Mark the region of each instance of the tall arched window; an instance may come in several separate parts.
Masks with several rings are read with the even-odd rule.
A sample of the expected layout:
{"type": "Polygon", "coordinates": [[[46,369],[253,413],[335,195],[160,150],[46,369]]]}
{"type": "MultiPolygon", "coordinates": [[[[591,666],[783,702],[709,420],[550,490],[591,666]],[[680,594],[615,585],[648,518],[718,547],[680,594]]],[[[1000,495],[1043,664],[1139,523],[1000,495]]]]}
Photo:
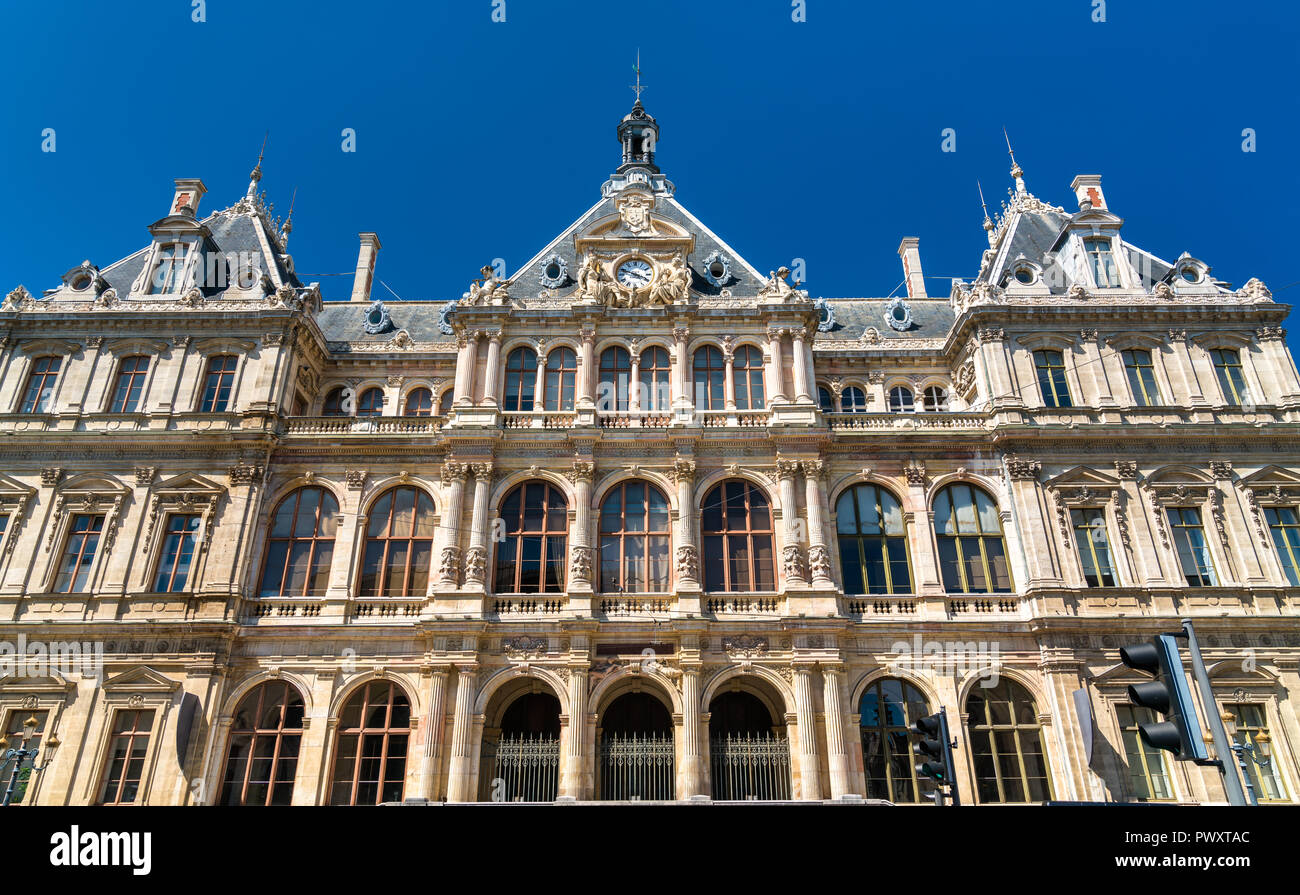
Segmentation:
{"type": "Polygon", "coordinates": [[[32,363],[21,409],[21,413],[43,413],[48,412],[63,358],[57,356],[45,356],[34,359],[32,363]]]}
{"type": "Polygon", "coordinates": [[[142,391],[150,360],[148,356],[138,355],[123,357],[119,364],[117,381],[110,409],[114,413],[129,413],[138,411],[142,391]]]}
{"type": "Polygon", "coordinates": [[[438,415],[442,416],[446,416],[450,414],[453,406],[454,390],[448,387],[439,398],[438,407],[438,415]]]}
{"type": "Polygon", "coordinates": [[[372,387],[363,392],[357,402],[356,415],[360,417],[382,416],[384,401],[383,390],[377,387],[372,387]]]}
{"type": "Polygon", "coordinates": [[[221,791],[218,804],[225,806],[287,806],[291,803],[303,728],[304,700],[296,688],[284,681],[269,681],[255,687],[240,702],[233,717],[221,791]]]}
{"type": "Polygon", "coordinates": [[[351,390],[342,386],[331,389],[326,395],[322,409],[323,416],[329,417],[348,416],[352,408],[351,390]]]}
{"type": "Polygon", "coordinates": [[[545,368],[544,409],[548,411],[570,411],[574,409],[577,362],[576,354],[571,348],[561,347],[553,350],[548,354],[545,368]]]}
{"type": "Polygon", "coordinates": [[[403,416],[431,416],[433,411],[432,390],[420,386],[408,393],[403,410],[403,416]]]}
{"type": "Polygon", "coordinates": [[[941,490],[934,500],[933,512],[943,584],[948,592],[980,593],[1010,592],[1012,584],[1000,519],[995,501],[983,491],[963,483],[955,483],[941,490]]]}
{"type": "Polygon", "coordinates": [[[912,587],[905,525],[900,504],[890,492],[871,484],[859,484],[843,492],[837,501],[836,512],[839,551],[845,594],[912,593],[912,587]]]}
{"type": "Polygon", "coordinates": [[[930,386],[924,389],[923,396],[923,409],[927,412],[937,412],[949,410],[949,400],[947,390],[939,386],[930,386]]]}
{"type": "Polygon", "coordinates": [[[504,538],[497,543],[495,589],[496,593],[520,593],[563,592],[565,584],[565,564],[567,549],[567,500],[557,488],[543,481],[532,481],[520,485],[508,494],[502,502],[500,515],[505,525],[504,538]]]}
{"type": "Polygon", "coordinates": [[[701,509],[702,551],[706,591],[775,591],[775,569],[773,549],[773,522],[768,500],[759,488],[743,480],[731,480],[715,486],[706,497],[701,509]]]}
{"type": "Polygon", "coordinates": [[[319,487],[309,486],[293,491],[281,500],[272,516],[259,592],[260,597],[294,597],[323,596],[327,590],[338,519],[338,503],[332,492],[319,487]]]}
{"type": "Polygon", "coordinates": [[[629,481],[616,486],[602,501],[600,520],[600,591],[605,592],[632,593],[660,593],[669,590],[670,545],[668,500],[658,489],[643,481],[629,481]]]}
{"type": "Polygon", "coordinates": [[[349,699],[340,715],[330,798],[330,805],[355,805],[402,801],[410,732],[411,714],[409,699],[401,688],[389,681],[373,680],[361,686],[349,699]]]}
{"type": "Polygon", "coordinates": [[[725,408],[725,364],[721,353],[716,347],[707,346],[699,348],[694,354],[693,372],[695,395],[695,408],[701,410],[719,410],[725,408]]]}
{"type": "Polygon", "coordinates": [[[980,802],[1033,802],[1051,799],[1050,777],[1035,704],[1028,692],[1021,685],[1003,677],[993,688],[984,688],[978,682],[972,689],[965,705],[969,718],[969,736],[977,797],[980,802]]]}
{"type": "Polygon", "coordinates": [[[764,391],[762,353],[757,347],[746,345],[736,349],[733,365],[734,384],[736,407],[741,410],[750,409],[754,410],[763,409],[766,405],[764,391]]]}
{"type": "Polygon", "coordinates": [[[665,349],[660,347],[651,347],[640,353],[639,376],[640,384],[638,398],[640,408],[645,411],[662,412],[668,411],[671,406],[671,386],[670,381],[671,369],[669,355],[665,349]]]}
{"type": "Polygon", "coordinates": [[[889,396],[889,407],[891,412],[913,412],[915,408],[914,395],[910,389],[904,386],[896,386],[890,389],[889,396]]]}
{"type": "Polygon", "coordinates": [[[534,401],[537,371],[537,356],[531,349],[520,347],[510,352],[507,359],[503,410],[507,412],[523,411],[525,412],[534,410],[534,401]]]}
{"type": "Polygon", "coordinates": [[[933,792],[933,783],[927,778],[918,778],[912,747],[919,739],[908,731],[914,723],[930,714],[929,705],[923,693],[910,683],[896,678],[885,678],[873,682],[863,693],[859,704],[861,741],[868,798],[878,798],[896,802],[922,802],[924,793],[933,792]]]}
{"type": "Polygon", "coordinates": [[[427,592],[435,527],[433,502],[427,493],[413,486],[399,486],[384,493],[372,506],[368,515],[366,543],[359,592],[361,597],[424,597],[427,592]]]}
{"type": "Polygon", "coordinates": [[[217,355],[209,358],[206,371],[204,394],[200,412],[226,412],[230,406],[230,399],[237,362],[235,355],[217,355]]]}
{"type": "Polygon", "coordinates": [[[817,388],[819,407],[823,413],[831,413],[835,412],[834,400],[831,391],[824,386],[819,385],[817,388]]]}
{"type": "Polygon", "coordinates": [[[862,389],[852,386],[843,389],[841,396],[841,404],[842,412],[859,413],[866,412],[867,406],[866,396],[862,389]]]}
{"type": "Polygon", "coordinates": [[[628,409],[631,369],[631,358],[627,351],[620,347],[611,347],[602,352],[599,369],[599,381],[597,391],[597,409],[601,411],[624,411],[628,409]]]}

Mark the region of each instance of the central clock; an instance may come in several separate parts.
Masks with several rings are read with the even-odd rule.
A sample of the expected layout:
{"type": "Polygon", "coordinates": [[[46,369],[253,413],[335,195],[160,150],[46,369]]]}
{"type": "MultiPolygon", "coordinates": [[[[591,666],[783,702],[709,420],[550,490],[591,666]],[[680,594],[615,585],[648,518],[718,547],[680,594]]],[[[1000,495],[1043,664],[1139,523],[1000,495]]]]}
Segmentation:
{"type": "Polygon", "coordinates": [[[649,286],[654,271],[647,261],[634,258],[621,263],[617,271],[617,279],[625,287],[634,290],[649,286]]]}

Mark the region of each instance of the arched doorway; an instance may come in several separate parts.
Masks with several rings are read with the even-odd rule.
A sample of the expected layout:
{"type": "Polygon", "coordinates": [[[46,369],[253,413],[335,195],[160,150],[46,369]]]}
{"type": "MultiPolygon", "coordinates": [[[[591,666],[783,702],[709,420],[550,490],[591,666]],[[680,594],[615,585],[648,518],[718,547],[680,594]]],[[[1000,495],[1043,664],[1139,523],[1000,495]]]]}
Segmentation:
{"type": "Polygon", "coordinates": [[[560,769],[560,700],[539,681],[531,681],[493,699],[495,711],[488,711],[488,717],[500,716],[494,725],[483,730],[479,801],[550,802],[558,797],[560,769]]]}
{"type": "Polygon", "coordinates": [[[597,790],[602,800],[672,800],[675,794],[675,753],[674,730],[670,709],[654,695],[641,689],[617,695],[604,711],[597,731],[598,769],[597,790]]]}
{"type": "Polygon", "coordinates": [[[712,796],[715,800],[787,800],[791,798],[790,750],[784,724],[778,724],[770,700],[737,686],[718,694],[711,700],[709,725],[712,796]]]}

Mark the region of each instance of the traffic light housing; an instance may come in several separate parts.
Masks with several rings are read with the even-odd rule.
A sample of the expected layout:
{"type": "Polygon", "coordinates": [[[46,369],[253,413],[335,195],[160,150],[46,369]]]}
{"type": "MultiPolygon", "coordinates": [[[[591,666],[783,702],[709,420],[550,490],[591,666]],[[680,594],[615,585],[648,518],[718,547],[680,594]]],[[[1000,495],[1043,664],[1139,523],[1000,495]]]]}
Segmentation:
{"type": "Polygon", "coordinates": [[[912,749],[914,755],[920,759],[914,767],[918,775],[933,780],[937,788],[935,793],[930,796],[937,804],[943,804],[942,789],[947,788],[954,806],[960,805],[959,795],[955,784],[950,735],[945,710],[941,709],[937,713],[918,719],[908,730],[916,739],[912,749]]]}
{"type": "Polygon", "coordinates": [[[1176,637],[1168,634],[1159,634],[1148,643],[1134,644],[1120,649],[1121,660],[1126,667],[1152,674],[1154,680],[1128,686],[1128,697],[1135,705],[1147,708],[1164,717],[1163,721],[1138,724],[1141,737],[1149,746],[1172,752],[1178,760],[1205,761],[1208,756],[1180,655],[1176,637]]]}

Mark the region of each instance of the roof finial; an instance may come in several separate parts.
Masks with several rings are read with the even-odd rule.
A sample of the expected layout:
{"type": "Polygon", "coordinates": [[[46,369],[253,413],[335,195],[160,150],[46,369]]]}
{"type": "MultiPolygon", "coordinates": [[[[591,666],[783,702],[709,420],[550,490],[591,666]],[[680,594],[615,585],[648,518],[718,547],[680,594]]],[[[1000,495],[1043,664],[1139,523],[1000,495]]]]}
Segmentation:
{"type": "Polygon", "coordinates": [[[296,198],[296,193],[297,189],[295,186],[291,198],[291,203],[284,222],[281,228],[280,239],[282,248],[287,251],[287,244],[288,238],[292,231],[292,219],[293,209],[296,198]]]}
{"type": "Polygon", "coordinates": [[[1023,177],[1023,170],[1016,161],[1007,130],[1004,125],[1004,136],[1006,140],[1010,157],[1012,162],[1011,175],[1015,180],[1017,193],[1025,193],[1026,189],[1023,177]]]}
{"type": "Polygon", "coordinates": [[[633,69],[636,74],[637,84],[629,87],[636,92],[636,101],[635,105],[640,106],[641,102],[640,96],[645,87],[641,83],[641,71],[639,61],[639,47],[637,53],[637,59],[633,69]]]}
{"type": "Polygon", "coordinates": [[[256,191],[256,187],[262,176],[261,163],[263,159],[266,146],[269,139],[269,129],[265,134],[264,139],[255,168],[250,174],[250,183],[246,196],[250,198],[254,197],[256,191]]]}
{"type": "Polygon", "coordinates": [[[984,216],[983,219],[983,228],[987,233],[991,243],[994,228],[994,224],[988,213],[986,202],[982,192],[982,184],[977,179],[977,189],[978,189],[984,216]]]}

